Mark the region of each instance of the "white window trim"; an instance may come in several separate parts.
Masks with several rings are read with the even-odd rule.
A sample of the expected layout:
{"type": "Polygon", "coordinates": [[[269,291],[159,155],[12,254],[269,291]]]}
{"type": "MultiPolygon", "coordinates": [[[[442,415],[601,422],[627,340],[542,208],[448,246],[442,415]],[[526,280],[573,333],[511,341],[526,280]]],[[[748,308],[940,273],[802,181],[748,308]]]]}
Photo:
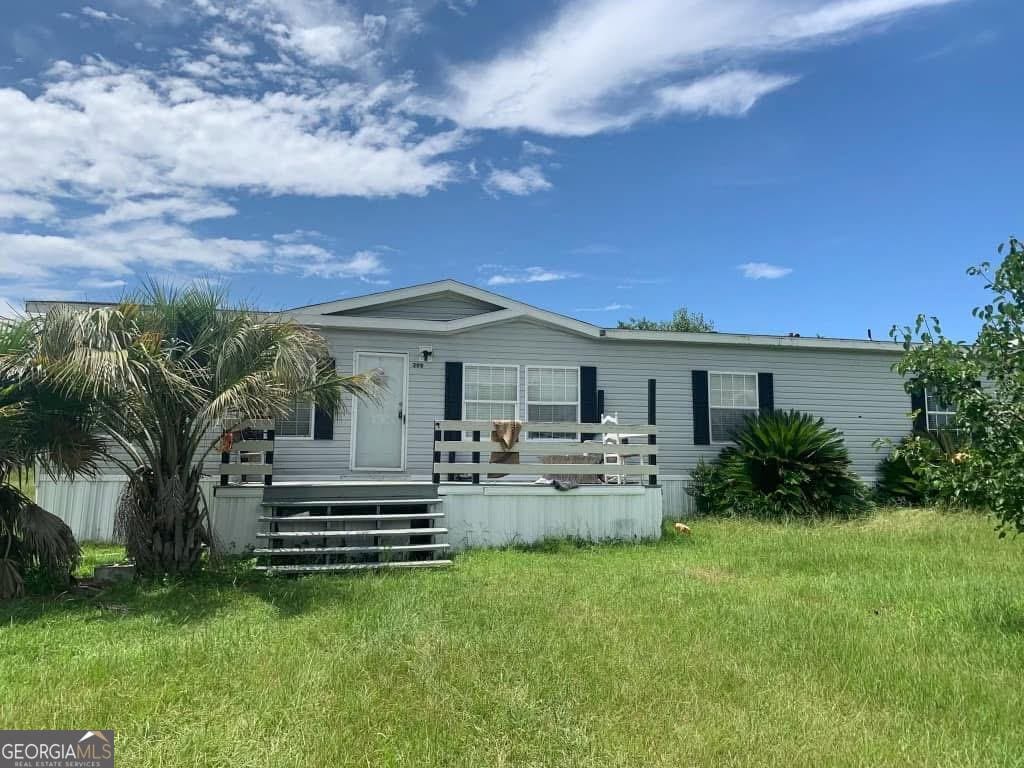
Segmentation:
{"type": "MultiPolygon", "coordinates": [[[[524,403],[526,407],[526,413],[528,418],[530,404],[545,405],[572,405],[573,403],[567,401],[563,402],[552,401],[548,402],[530,401],[529,396],[529,371],[534,370],[552,369],[567,370],[575,370],[577,387],[576,412],[576,422],[580,424],[581,412],[581,395],[580,366],[562,365],[526,365],[526,377],[524,383],[524,403]]],[[[523,439],[539,442],[564,441],[566,438],[530,438],[528,429],[523,439]]],[[[575,432],[577,441],[581,435],[575,432]]],[[[545,430],[535,430],[541,432],[545,430]]]]}
{"type": "Polygon", "coordinates": [[[955,429],[948,426],[932,428],[930,416],[943,416],[955,418],[957,414],[957,410],[939,410],[931,408],[932,395],[927,387],[925,390],[925,405],[926,429],[933,431],[937,431],[949,429],[955,429]]]}
{"type": "MultiPolygon", "coordinates": [[[[492,363],[464,362],[463,366],[461,402],[461,409],[464,421],[469,420],[466,416],[466,405],[468,401],[466,397],[466,368],[471,367],[484,367],[491,368],[498,367],[515,369],[516,388],[513,420],[519,422],[521,381],[521,366],[505,363],[492,363]]],[[[511,401],[501,400],[485,401],[475,400],[472,402],[490,402],[507,403],[511,401]]],[[[481,435],[482,440],[486,441],[490,439],[490,435],[481,435]]]]}
{"type": "Polygon", "coordinates": [[[745,371],[708,371],[708,390],[707,395],[708,399],[709,419],[708,426],[709,440],[711,445],[731,445],[736,442],[732,440],[721,441],[721,440],[715,441],[711,421],[711,414],[714,409],[727,410],[748,410],[754,413],[760,412],[760,393],[758,383],[757,372],[745,371]],[[754,377],[755,385],[755,396],[758,404],[752,407],[720,406],[713,406],[711,403],[711,380],[713,375],[722,375],[754,377]]]}
{"type": "Polygon", "coordinates": [[[277,431],[275,422],[275,440],[294,441],[314,440],[315,430],[316,407],[314,401],[309,401],[310,407],[310,427],[308,435],[279,435],[277,431]]]}

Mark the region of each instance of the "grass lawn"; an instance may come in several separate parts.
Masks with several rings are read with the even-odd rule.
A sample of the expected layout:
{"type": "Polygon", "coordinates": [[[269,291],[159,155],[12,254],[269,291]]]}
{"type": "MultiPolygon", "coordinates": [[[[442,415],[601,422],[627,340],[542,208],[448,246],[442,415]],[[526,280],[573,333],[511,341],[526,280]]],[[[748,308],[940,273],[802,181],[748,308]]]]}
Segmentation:
{"type": "MultiPolygon", "coordinates": [[[[471,553],[446,571],[293,579],[259,579],[240,567],[184,585],[123,586],[87,600],[27,600],[0,608],[0,728],[116,728],[120,765],[303,766],[746,766],[1021,765],[1024,760],[1024,541],[997,538],[988,519],[905,509],[846,524],[781,526],[742,521],[696,521],[693,537],[651,544],[471,553]]],[[[118,556],[109,548],[89,550],[92,564],[118,556]]]]}

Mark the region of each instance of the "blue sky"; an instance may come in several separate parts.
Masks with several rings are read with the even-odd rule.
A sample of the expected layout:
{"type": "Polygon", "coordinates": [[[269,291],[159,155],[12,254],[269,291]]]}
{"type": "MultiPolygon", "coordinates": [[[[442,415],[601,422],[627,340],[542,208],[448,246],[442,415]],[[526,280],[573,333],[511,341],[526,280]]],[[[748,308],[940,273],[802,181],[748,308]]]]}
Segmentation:
{"type": "Polygon", "coordinates": [[[509,3],[479,0],[95,0],[5,4],[0,17],[0,307],[30,298],[111,299],[149,275],[178,283],[202,276],[224,283],[236,298],[267,307],[286,307],[450,277],[606,326],[628,316],[668,317],[681,304],[702,312],[722,330],[883,337],[893,322],[909,322],[919,310],[939,315],[954,334],[966,336],[974,326],[968,312],[983,296],[963,272],[969,264],[995,257],[995,245],[1021,230],[1021,69],[1012,32],[1024,23],[1023,4],[1009,0],[581,0],[509,3]]]}

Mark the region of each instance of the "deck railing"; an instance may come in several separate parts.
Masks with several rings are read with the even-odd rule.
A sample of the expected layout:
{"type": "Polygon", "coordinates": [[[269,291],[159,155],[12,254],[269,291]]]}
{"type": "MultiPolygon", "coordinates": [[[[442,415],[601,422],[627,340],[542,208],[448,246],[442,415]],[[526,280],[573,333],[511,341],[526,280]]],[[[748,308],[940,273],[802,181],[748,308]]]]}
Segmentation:
{"type": "Polygon", "coordinates": [[[494,421],[440,420],[434,423],[434,452],[433,475],[434,483],[457,481],[460,476],[469,476],[471,483],[478,484],[490,474],[540,476],[563,475],[597,477],[612,476],[657,485],[657,426],[653,424],[628,424],[604,425],[593,423],[563,422],[550,423],[522,422],[518,441],[508,449],[492,438],[494,421]],[[582,440],[529,439],[529,433],[560,433],[581,434],[582,440]],[[518,462],[494,461],[501,454],[518,454],[518,462]],[[603,441],[604,434],[615,434],[618,440],[614,443],[603,441]],[[557,462],[561,456],[569,460],[582,459],[584,463],[557,462]],[[619,456],[618,463],[605,463],[605,457],[619,456]],[[639,459],[639,463],[626,463],[629,457],[639,459]]]}
{"type": "Polygon", "coordinates": [[[240,476],[240,480],[243,484],[250,482],[250,478],[258,477],[263,484],[268,486],[272,485],[275,432],[273,419],[253,419],[241,420],[227,416],[223,421],[223,433],[221,439],[221,466],[220,483],[223,487],[229,484],[231,476],[240,476]]]}

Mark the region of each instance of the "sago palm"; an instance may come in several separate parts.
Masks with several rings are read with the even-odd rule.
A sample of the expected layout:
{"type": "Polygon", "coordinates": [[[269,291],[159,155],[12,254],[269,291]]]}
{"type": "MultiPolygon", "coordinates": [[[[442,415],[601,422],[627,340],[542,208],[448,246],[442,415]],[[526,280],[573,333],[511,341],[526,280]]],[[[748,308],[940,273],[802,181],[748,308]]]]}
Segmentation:
{"type": "Polygon", "coordinates": [[[118,528],[141,575],[180,574],[196,568],[203,546],[211,543],[206,508],[200,489],[203,463],[218,444],[224,419],[273,418],[285,415],[298,397],[331,411],[342,407],[345,394],[372,398],[382,382],[374,375],[341,376],[334,371],[325,339],[311,330],[277,318],[238,308],[225,308],[222,293],[202,284],[172,291],[152,283],[142,294],[117,306],[78,313],[60,334],[41,339],[40,344],[58,349],[65,361],[55,378],[70,391],[97,397],[107,405],[102,419],[107,433],[120,450],[116,460],[130,477],[118,511],[118,528]]]}
{"type": "Polygon", "coordinates": [[[751,510],[773,515],[848,514],[863,510],[868,505],[864,487],[852,472],[850,458],[841,433],[825,425],[824,419],[796,411],[776,411],[751,417],[736,437],[736,445],[722,454],[721,465],[738,490],[738,496],[749,498],[751,510]]]}

